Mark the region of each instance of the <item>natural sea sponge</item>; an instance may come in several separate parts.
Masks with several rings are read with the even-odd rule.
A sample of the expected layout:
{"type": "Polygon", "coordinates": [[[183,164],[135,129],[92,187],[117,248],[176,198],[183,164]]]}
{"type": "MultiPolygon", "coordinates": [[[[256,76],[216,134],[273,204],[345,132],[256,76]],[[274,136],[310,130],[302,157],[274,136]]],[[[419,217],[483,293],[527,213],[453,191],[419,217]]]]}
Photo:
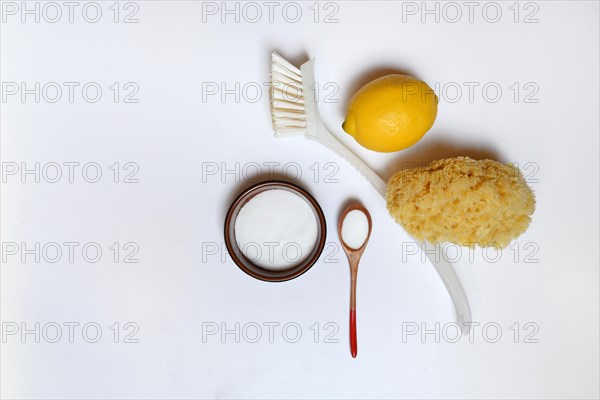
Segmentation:
{"type": "Polygon", "coordinates": [[[388,210],[395,220],[417,239],[432,242],[451,242],[467,246],[473,245],[504,247],[528,228],[535,206],[535,198],[519,169],[512,165],[490,160],[474,160],[465,156],[435,161],[424,167],[399,171],[388,182],[386,197],[388,210]]]}

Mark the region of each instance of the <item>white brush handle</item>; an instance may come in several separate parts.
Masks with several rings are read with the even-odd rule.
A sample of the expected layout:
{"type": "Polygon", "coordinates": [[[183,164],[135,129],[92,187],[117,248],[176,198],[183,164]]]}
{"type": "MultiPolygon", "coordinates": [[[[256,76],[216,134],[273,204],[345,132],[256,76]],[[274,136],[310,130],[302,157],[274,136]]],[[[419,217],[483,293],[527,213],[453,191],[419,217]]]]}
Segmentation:
{"type": "Polygon", "coordinates": [[[466,294],[460,280],[455,271],[451,263],[447,261],[442,247],[439,248],[442,254],[438,254],[439,258],[428,251],[426,251],[428,244],[424,242],[420,242],[411,237],[414,241],[418,243],[421,249],[428,257],[432,265],[433,265],[445,286],[454,304],[456,314],[456,318],[461,329],[463,335],[468,335],[471,326],[472,318],[470,305],[466,294]]]}
{"type": "Polygon", "coordinates": [[[363,175],[380,194],[385,198],[386,194],[386,183],[371,169],[359,158],[343,144],[328,132],[320,123],[318,129],[322,131],[318,136],[309,136],[309,138],[319,142],[346,160],[363,175]]]}
{"type": "MultiPolygon", "coordinates": [[[[322,123],[315,100],[314,91],[315,86],[314,67],[314,58],[300,66],[307,128],[306,137],[321,143],[349,162],[360,172],[385,199],[386,195],[386,183],[367,165],[343,144],[336,139],[322,123]]],[[[469,303],[462,285],[452,266],[442,255],[438,259],[429,252],[425,252],[446,287],[455,307],[456,316],[464,335],[469,334],[471,318],[471,311],[469,303]]],[[[421,247],[424,252],[423,244],[413,238],[421,247]]]]}
{"type": "MultiPolygon", "coordinates": [[[[421,249],[426,255],[440,277],[450,296],[455,308],[456,318],[463,335],[468,335],[470,330],[472,319],[472,315],[470,305],[464,289],[451,263],[447,261],[444,252],[443,247],[440,247],[441,254],[434,254],[430,251],[426,251],[428,247],[426,243],[421,242],[416,239],[411,237],[411,239],[418,243],[421,249]]],[[[319,142],[350,162],[355,168],[361,172],[385,199],[386,187],[386,183],[365,164],[340,142],[327,131],[325,127],[320,127],[325,133],[321,132],[318,136],[311,136],[310,138],[319,142]]],[[[433,247],[429,244],[429,248],[433,247]]]]}
{"type": "Polygon", "coordinates": [[[384,198],[386,194],[386,184],[373,170],[351,151],[330,133],[330,132],[322,123],[315,100],[315,94],[314,59],[312,59],[301,66],[303,93],[305,111],[307,128],[307,137],[320,143],[336,153],[341,157],[345,159],[363,175],[384,198]]]}

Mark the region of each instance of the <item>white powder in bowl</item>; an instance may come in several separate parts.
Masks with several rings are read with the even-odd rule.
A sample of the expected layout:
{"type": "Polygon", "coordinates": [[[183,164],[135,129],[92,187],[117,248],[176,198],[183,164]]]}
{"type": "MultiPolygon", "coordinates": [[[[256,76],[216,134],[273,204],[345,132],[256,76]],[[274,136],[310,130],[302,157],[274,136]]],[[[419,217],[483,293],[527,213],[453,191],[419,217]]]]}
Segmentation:
{"type": "Polygon", "coordinates": [[[311,253],[316,243],[318,235],[318,225],[317,218],[310,205],[303,198],[291,191],[282,189],[271,189],[260,193],[251,198],[241,209],[235,221],[235,236],[237,244],[243,254],[255,264],[264,268],[274,270],[281,270],[290,268],[304,261],[311,253]]]}

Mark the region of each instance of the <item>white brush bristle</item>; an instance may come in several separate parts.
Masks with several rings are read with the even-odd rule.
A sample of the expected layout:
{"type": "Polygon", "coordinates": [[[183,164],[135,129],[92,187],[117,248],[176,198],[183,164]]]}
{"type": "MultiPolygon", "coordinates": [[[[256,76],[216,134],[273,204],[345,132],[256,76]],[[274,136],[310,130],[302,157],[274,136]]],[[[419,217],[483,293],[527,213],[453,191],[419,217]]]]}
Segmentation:
{"type": "Polygon", "coordinates": [[[275,137],[306,134],[306,121],[303,96],[301,71],[275,52],[272,53],[271,72],[270,105],[272,117],[272,121],[275,137]]]}

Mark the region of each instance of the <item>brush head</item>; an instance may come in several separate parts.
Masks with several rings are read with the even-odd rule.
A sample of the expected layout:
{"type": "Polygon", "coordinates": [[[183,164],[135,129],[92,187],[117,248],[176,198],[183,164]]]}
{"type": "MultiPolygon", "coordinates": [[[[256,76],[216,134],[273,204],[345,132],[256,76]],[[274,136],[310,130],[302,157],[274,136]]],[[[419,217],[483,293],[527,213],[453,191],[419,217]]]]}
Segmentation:
{"type": "Polygon", "coordinates": [[[273,51],[271,63],[271,71],[270,106],[272,118],[272,123],[275,137],[286,137],[294,135],[302,135],[307,133],[307,128],[304,99],[302,84],[302,75],[301,71],[278,54],[273,51]]]}

